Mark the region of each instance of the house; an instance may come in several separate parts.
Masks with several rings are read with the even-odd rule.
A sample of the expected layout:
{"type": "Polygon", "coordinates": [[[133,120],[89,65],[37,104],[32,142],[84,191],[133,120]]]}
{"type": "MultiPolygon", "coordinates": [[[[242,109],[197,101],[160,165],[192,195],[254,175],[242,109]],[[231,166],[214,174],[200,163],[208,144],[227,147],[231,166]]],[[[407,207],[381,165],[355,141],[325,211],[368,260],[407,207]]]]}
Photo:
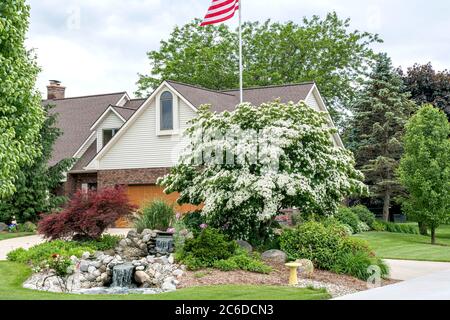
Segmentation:
{"type": "MultiPolygon", "coordinates": [[[[99,189],[119,185],[124,185],[132,202],[137,205],[153,198],[163,198],[175,203],[177,194],[165,195],[160,187],[155,184],[158,178],[168,173],[171,167],[175,165],[184,139],[182,133],[188,126],[187,122],[196,116],[197,108],[203,104],[210,104],[213,111],[233,110],[239,102],[239,90],[215,91],[172,81],[164,81],[147,99],[133,99],[125,92],[68,98],[64,97],[65,89],[59,81],[51,81],[48,87],[48,98],[42,104],[54,104],[53,112],[58,113],[58,126],[63,130],[63,134],[56,142],[50,165],[54,165],[63,159],[72,157],[79,159],[67,174],[67,178],[62,187],[61,192],[69,196],[77,190],[99,189]]],[[[319,111],[328,111],[314,82],[298,84],[250,88],[244,90],[244,100],[256,105],[279,99],[283,102],[296,101],[304,101],[311,107],[319,111]]],[[[336,146],[344,147],[340,138],[336,133],[332,138],[336,146]]],[[[192,210],[191,206],[184,206],[176,210],[183,211],[192,210]]]]}

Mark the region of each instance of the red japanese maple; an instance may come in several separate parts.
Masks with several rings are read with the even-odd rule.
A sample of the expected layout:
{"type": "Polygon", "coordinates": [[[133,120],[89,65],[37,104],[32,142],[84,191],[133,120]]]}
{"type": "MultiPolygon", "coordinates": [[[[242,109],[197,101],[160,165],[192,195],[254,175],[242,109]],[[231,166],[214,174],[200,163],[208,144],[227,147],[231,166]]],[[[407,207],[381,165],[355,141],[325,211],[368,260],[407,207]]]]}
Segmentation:
{"type": "Polygon", "coordinates": [[[47,238],[52,239],[70,238],[75,236],[91,239],[98,239],[107,228],[113,226],[117,220],[131,214],[137,208],[131,204],[123,188],[119,187],[103,189],[100,191],[90,191],[86,192],[78,191],[63,210],[63,211],[47,215],[43,215],[41,220],[38,224],[38,231],[47,238]]]}

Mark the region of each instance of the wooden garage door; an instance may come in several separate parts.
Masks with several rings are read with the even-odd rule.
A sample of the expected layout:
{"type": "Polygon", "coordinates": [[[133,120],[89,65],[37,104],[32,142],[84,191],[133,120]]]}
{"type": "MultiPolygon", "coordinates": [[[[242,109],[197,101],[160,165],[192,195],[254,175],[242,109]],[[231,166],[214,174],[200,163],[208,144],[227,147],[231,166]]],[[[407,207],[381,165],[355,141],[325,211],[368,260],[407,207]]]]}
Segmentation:
{"type": "MultiPolygon", "coordinates": [[[[179,206],[176,202],[178,197],[178,193],[174,193],[167,195],[163,192],[163,188],[159,186],[155,185],[128,185],[127,188],[127,193],[131,203],[139,207],[153,200],[163,200],[170,204],[174,204],[175,211],[178,212],[185,213],[191,211],[197,210],[199,208],[197,206],[189,205],[185,205],[179,206]]],[[[117,227],[128,227],[132,224],[128,221],[124,220],[119,220],[116,224],[117,227]]]]}

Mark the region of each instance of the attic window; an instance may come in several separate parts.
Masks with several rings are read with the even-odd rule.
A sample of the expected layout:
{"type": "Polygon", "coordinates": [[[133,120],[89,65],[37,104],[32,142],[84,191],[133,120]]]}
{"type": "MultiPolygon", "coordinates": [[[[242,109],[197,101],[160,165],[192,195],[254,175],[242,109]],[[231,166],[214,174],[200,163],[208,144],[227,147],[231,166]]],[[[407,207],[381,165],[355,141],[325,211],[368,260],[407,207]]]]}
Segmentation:
{"type": "Polygon", "coordinates": [[[166,91],[161,94],[160,103],[160,130],[173,130],[173,96],[170,92],[166,91]]]}
{"type": "Polygon", "coordinates": [[[118,131],[120,129],[104,129],[103,132],[103,146],[105,146],[113,137],[118,131]]]}

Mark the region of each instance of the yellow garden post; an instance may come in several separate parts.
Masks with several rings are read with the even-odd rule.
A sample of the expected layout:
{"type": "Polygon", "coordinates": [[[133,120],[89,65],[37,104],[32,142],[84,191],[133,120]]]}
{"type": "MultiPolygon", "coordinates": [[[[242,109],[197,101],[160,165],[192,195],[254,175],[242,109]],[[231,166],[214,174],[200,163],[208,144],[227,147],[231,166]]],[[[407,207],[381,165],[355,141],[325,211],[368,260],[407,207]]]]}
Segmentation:
{"type": "Polygon", "coordinates": [[[297,270],[301,265],[301,264],[294,262],[290,263],[287,263],[285,264],[290,270],[289,285],[297,285],[298,283],[297,270]]]}

